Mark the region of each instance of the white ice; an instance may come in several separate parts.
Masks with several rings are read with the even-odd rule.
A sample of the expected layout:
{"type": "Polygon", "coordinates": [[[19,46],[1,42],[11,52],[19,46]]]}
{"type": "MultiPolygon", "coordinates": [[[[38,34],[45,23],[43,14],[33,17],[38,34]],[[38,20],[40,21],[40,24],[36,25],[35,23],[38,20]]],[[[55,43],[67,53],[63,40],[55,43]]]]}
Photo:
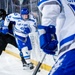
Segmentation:
{"type": "MultiPolygon", "coordinates": [[[[13,56],[8,54],[5,52],[4,51],[0,57],[0,75],[32,75],[32,74],[34,70],[23,70],[22,64],[20,60],[20,59],[17,58],[13,56]]],[[[42,70],[41,71],[36,74],[38,75],[48,75],[48,71],[42,70]]]]}

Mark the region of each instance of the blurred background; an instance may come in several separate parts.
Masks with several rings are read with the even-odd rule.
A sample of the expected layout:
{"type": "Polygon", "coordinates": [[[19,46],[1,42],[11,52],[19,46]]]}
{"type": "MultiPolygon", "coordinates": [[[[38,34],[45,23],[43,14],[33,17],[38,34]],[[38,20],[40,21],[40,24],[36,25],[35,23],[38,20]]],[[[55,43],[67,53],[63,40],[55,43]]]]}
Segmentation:
{"type": "Polygon", "coordinates": [[[25,7],[29,9],[30,13],[32,13],[35,17],[37,20],[38,24],[40,24],[40,13],[37,7],[37,4],[39,0],[0,0],[0,9],[2,9],[6,10],[7,14],[13,13],[17,12],[20,13],[21,8],[25,7]],[[38,15],[39,15],[39,16],[38,17],[38,15]]]}

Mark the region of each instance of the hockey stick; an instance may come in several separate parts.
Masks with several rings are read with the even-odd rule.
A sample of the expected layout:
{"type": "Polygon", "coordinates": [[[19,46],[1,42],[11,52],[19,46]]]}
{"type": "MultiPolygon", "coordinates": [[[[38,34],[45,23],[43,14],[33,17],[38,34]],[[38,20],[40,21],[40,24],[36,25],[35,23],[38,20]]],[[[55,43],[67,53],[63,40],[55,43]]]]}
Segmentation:
{"type": "MultiPolygon", "coordinates": [[[[39,62],[38,63],[38,64],[35,69],[32,75],[36,75],[38,71],[44,60],[46,56],[46,53],[45,53],[41,61],[39,62]]],[[[55,38],[53,34],[51,34],[52,39],[50,40],[55,40],[55,38]]],[[[47,46],[47,45],[48,44],[44,45],[47,46]]]]}
{"type": "Polygon", "coordinates": [[[9,33],[6,33],[9,35],[15,38],[13,34],[9,33]]]}
{"type": "Polygon", "coordinates": [[[36,75],[39,70],[39,69],[43,62],[46,56],[46,55],[45,53],[41,61],[39,61],[32,75],[36,75]]]}
{"type": "MultiPolygon", "coordinates": [[[[20,53],[22,56],[20,56],[21,58],[22,63],[25,64],[23,63],[27,64],[27,63],[23,56],[23,53],[20,51],[20,53]]],[[[9,35],[15,38],[16,37],[12,34],[10,33],[6,33],[9,35]]],[[[18,39],[22,41],[24,40],[18,39]]]]}
{"type": "Polygon", "coordinates": [[[24,59],[22,51],[20,51],[20,55],[23,66],[25,64],[27,64],[26,60],[24,59]]]}
{"type": "MultiPolygon", "coordinates": [[[[21,39],[17,37],[20,41],[25,42],[27,41],[27,39],[26,37],[24,41],[21,39]]],[[[9,35],[15,38],[15,35],[14,35],[10,33],[6,33],[9,35]]]]}

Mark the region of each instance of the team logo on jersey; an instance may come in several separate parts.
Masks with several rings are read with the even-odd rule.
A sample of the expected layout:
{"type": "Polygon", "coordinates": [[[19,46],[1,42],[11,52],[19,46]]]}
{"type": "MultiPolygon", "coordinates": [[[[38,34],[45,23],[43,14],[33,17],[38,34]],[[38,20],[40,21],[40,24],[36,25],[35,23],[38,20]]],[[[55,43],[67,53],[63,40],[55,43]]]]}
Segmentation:
{"type": "Polygon", "coordinates": [[[71,9],[75,16],[75,0],[66,0],[68,1],[68,5],[71,9]]]}

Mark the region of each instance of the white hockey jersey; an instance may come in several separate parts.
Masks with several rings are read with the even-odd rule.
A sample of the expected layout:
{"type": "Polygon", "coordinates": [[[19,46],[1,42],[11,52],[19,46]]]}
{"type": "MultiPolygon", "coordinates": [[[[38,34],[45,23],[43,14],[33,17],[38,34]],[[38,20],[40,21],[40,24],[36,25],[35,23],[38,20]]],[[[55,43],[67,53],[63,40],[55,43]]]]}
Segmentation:
{"type": "Polygon", "coordinates": [[[27,37],[28,35],[27,33],[26,35],[24,31],[25,27],[29,27],[31,30],[32,31],[36,31],[35,24],[36,26],[36,19],[32,16],[34,15],[29,15],[29,19],[28,20],[24,20],[22,19],[20,14],[18,13],[11,13],[13,14],[8,14],[10,15],[6,16],[4,24],[5,27],[8,27],[10,21],[16,22],[14,23],[16,24],[12,26],[15,26],[13,27],[14,31],[13,30],[14,34],[15,34],[19,35],[23,37],[27,37]]]}
{"type": "Polygon", "coordinates": [[[61,51],[60,55],[61,55],[66,52],[75,48],[75,40],[74,42],[75,38],[74,40],[75,36],[75,0],[41,0],[38,5],[38,7],[42,14],[42,25],[46,26],[51,25],[57,26],[56,25],[57,18],[59,15],[59,19],[62,18],[64,18],[62,19],[61,20],[65,19],[64,20],[64,23],[60,22],[59,22],[61,26],[60,27],[59,37],[60,47],[60,53],[61,51]],[[63,12],[62,13],[62,14],[59,13],[63,12]]]}

